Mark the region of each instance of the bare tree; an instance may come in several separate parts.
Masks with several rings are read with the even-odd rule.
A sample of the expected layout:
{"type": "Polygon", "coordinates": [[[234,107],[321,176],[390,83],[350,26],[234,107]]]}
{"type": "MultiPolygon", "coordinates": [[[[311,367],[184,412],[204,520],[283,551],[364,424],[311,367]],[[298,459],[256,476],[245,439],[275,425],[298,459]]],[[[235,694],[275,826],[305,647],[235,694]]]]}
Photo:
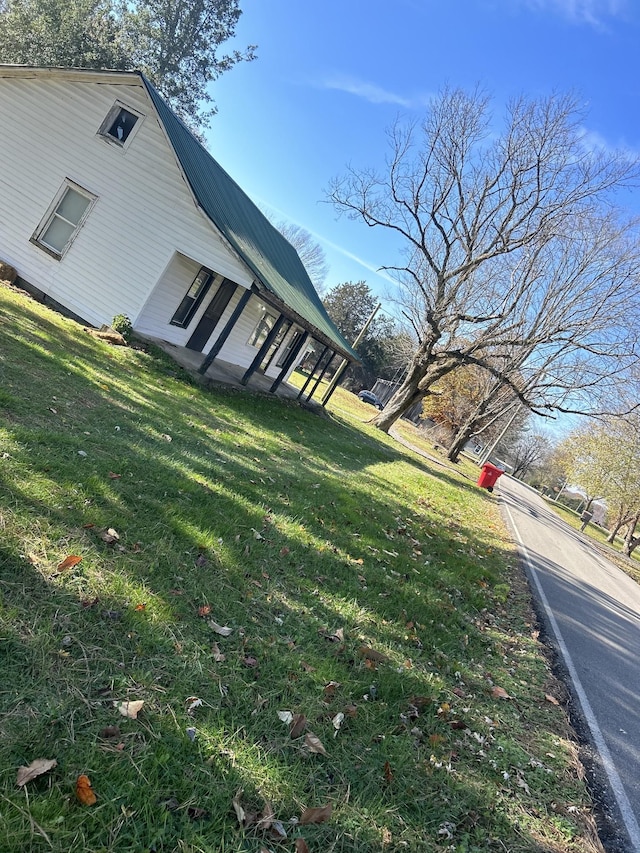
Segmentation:
{"type": "Polygon", "coordinates": [[[551,441],[549,437],[540,433],[535,433],[525,430],[517,440],[510,445],[509,452],[513,466],[513,476],[521,479],[548,454],[551,446],[551,441]]]}
{"type": "MultiPolygon", "coordinates": [[[[386,173],[351,168],[330,186],[329,197],[339,211],[372,227],[394,231],[404,248],[404,263],[383,267],[395,274],[403,289],[401,301],[419,341],[401,387],[373,423],[386,432],[403,412],[430,393],[436,381],[461,364],[479,364],[498,376],[493,360],[501,347],[528,346],[532,371],[538,372],[554,347],[558,371],[554,379],[547,373],[547,394],[541,398],[542,411],[565,404],[571,409],[571,394],[565,382],[572,372],[586,389],[595,379],[594,363],[606,360],[605,337],[623,354],[627,345],[620,327],[593,335],[567,341],[568,304],[577,310],[571,328],[584,327],[587,317],[606,316],[610,295],[619,303],[632,289],[629,277],[637,274],[637,251],[627,246],[627,270],[617,272],[615,294],[606,294],[606,275],[597,276],[599,239],[609,246],[629,240],[630,226],[622,226],[615,237],[613,217],[599,213],[617,189],[638,179],[639,163],[625,155],[585,149],[580,130],[582,117],[572,95],[556,95],[538,100],[517,99],[508,106],[503,133],[490,133],[489,101],[479,90],[469,94],[448,88],[433,102],[424,122],[404,127],[397,123],[389,133],[391,152],[386,173]],[[570,287],[562,287],[562,271],[556,262],[552,287],[544,265],[551,256],[550,245],[565,247],[563,258],[574,266],[570,287]],[[589,303],[574,300],[580,277],[594,280],[589,303]],[[560,310],[564,319],[554,325],[549,320],[548,311],[560,310]]],[[[531,400],[508,376],[505,380],[528,407],[531,400]]]]}
{"type": "Polygon", "coordinates": [[[273,224],[296,250],[318,293],[322,294],[327,276],[329,271],[329,267],[324,250],[310,232],[297,224],[282,220],[273,224]]]}

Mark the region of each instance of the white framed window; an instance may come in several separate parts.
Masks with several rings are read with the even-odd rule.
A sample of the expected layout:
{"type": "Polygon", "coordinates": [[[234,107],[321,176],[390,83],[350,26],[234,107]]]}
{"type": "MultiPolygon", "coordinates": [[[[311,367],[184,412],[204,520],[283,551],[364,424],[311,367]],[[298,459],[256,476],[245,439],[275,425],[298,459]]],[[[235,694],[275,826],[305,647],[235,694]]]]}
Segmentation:
{"type": "Polygon", "coordinates": [[[61,259],[69,248],[73,240],[86,219],[97,197],[68,178],[64,182],[31,239],[37,245],[56,258],[61,259]]]}
{"type": "Polygon", "coordinates": [[[276,321],[276,317],[266,311],[265,307],[261,305],[261,315],[248,341],[248,345],[254,347],[259,348],[263,344],[276,321]]]}
{"type": "Polygon", "coordinates": [[[116,101],[105,118],[97,132],[100,137],[106,141],[124,149],[128,148],[136,133],[144,117],[141,113],[120,101],[116,101]]]}

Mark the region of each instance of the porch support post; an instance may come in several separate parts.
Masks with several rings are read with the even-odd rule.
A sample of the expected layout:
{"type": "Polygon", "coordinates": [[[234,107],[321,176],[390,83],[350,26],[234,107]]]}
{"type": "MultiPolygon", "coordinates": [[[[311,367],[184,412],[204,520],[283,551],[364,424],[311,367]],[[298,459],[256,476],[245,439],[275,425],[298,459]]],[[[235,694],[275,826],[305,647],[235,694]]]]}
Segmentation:
{"type": "Polygon", "coordinates": [[[310,400],[317,389],[327,370],[337,355],[334,351],[331,356],[322,370],[306,399],[310,400]]]}
{"type": "Polygon", "coordinates": [[[326,354],[330,347],[325,346],[316,362],[315,363],[307,379],[301,389],[298,395],[299,400],[303,395],[305,390],[312,380],[322,360],[326,354]]]}
{"type": "Polygon", "coordinates": [[[269,349],[279,330],[286,318],[283,314],[280,314],[274,325],[268,334],[263,344],[254,358],[250,366],[244,374],[241,380],[241,385],[246,385],[253,374],[260,365],[269,349]]]}
{"type": "Polygon", "coordinates": [[[198,373],[204,375],[207,371],[219,353],[222,347],[226,341],[249,300],[253,292],[253,288],[246,290],[239,301],[226,324],[207,355],[198,369],[198,373]]]}
{"type": "Polygon", "coordinates": [[[273,383],[270,389],[270,393],[274,393],[281,383],[287,372],[295,361],[302,348],[306,343],[309,337],[309,333],[308,331],[303,334],[300,339],[289,354],[284,363],[281,372],[273,383]]]}

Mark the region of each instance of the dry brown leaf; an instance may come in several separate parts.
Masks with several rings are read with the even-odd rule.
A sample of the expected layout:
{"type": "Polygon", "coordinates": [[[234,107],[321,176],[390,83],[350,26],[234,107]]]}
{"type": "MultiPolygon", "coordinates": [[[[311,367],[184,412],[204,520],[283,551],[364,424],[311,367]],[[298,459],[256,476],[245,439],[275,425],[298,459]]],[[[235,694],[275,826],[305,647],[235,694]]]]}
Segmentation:
{"type": "Polygon", "coordinates": [[[215,632],[221,636],[226,637],[230,635],[234,630],[225,626],[221,626],[211,619],[208,624],[215,632]]]}
{"type": "Polygon", "coordinates": [[[559,706],[560,704],[559,702],[553,695],[549,694],[545,694],[545,699],[552,704],[559,706]]]}
{"type": "Polygon", "coordinates": [[[300,819],[300,824],[304,825],[322,823],[330,819],[332,812],[332,806],[330,802],[324,806],[317,808],[309,808],[304,811],[300,819]]]}
{"type": "Polygon", "coordinates": [[[123,716],[130,719],[137,719],[138,715],[145,703],[144,700],[127,701],[123,701],[117,704],[118,711],[123,716]]]}
{"type": "Polygon", "coordinates": [[[270,802],[265,800],[262,814],[257,822],[257,828],[266,830],[271,829],[274,822],[275,814],[272,806],[270,802]]]}
{"type": "Polygon", "coordinates": [[[323,755],[324,756],[328,755],[323,745],[318,737],[311,732],[308,732],[305,738],[305,744],[310,752],[323,755]]]}
{"type": "Polygon", "coordinates": [[[324,686],[323,691],[325,699],[328,699],[333,697],[336,691],[341,685],[341,684],[335,681],[331,681],[324,686]]]}
{"type": "Polygon", "coordinates": [[[495,685],[492,689],[491,694],[493,698],[504,699],[509,699],[511,698],[507,692],[504,688],[495,685]]]}
{"type": "Polygon", "coordinates": [[[280,551],[280,556],[282,557],[286,556],[290,553],[290,549],[286,546],[284,546],[280,551]]]}
{"type": "Polygon", "coordinates": [[[109,472],[108,477],[111,479],[119,479],[123,476],[122,475],[117,473],[111,472],[109,472]]]}
{"type": "Polygon", "coordinates": [[[82,556],[76,555],[69,555],[62,561],[58,565],[56,570],[61,571],[70,568],[76,565],[82,561],[82,556]]]}
{"type": "Polygon", "coordinates": [[[306,726],[307,720],[305,714],[295,714],[290,724],[290,734],[291,738],[296,738],[301,736],[306,726]]]}
{"type": "Polygon", "coordinates": [[[222,662],[226,660],[226,655],[221,652],[219,647],[217,643],[214,643],[212,647],[212,654],[216,662],[222,662]]]}
{"type": "Polygon", "coordinates": [[[295,841],[295,853],[309,853],[309,848],[306,842],[302,837],[298,837],[295,841]]]}
{"type": "Polygon", "coordinates": [[[53,759],[36,759],[27,767],[22,766],[18,770],[16,783],[20,788],[35,778],[47,772],[57,766],[57,760],[53,759]]]}
{"type": "Polygon", "coordinates": [[[144,611],[146,608],[146,603],[140,603],[135,606],[135,611],[144,611]]]}
{"type": "Polygon", "coordinates": [[[111,738],[116,738],[120,737],[120,730],[118,726],[106,726],[99,732],[99,736],[106,739],[111,738]]]}
{"type": "Polygon", "coordinates": [[[390,765],[389,761],[385,761],[384,768],[384,777],[386,784],[390,784],[393,780],[394,775],[390,765]]]}
{"type": "Polygon", "coordinates": [[[97,802],[97,798],[92,788],[91,782],[88,776],[83,774],[78,776],[76,783],[76,795],[79,801],[84,805],[90,806],[95,804],[97,802]]]}
{"type": "Polygon", "coordinates": [[[211,606],[208,604],[207,604],[200,606],[198,609],[198,616],[203,617],[205,617],[209,615],[211,611],[211,606]]]}
{"type": "Polygon", "coordinates": [[[367,646],[362,645],[359,650],[360,655],[366,659],[375,662],[384,662],[389,660],[387,656],[367,646]]]}
{"type": "Polygon", "coordinates": [[[100,533],[100,537],[105,543],[109,544],[113,544],[118,541],[119,541],[120,537],[117,531],[112,528],[108,528],[100,533]]]}

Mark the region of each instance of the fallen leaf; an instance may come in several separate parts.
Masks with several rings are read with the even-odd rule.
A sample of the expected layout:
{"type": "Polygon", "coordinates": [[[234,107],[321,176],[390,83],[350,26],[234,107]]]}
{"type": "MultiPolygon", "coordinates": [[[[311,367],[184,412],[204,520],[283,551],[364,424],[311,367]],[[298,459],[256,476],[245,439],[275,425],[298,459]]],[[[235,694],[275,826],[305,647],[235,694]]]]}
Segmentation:
{"type": "Polygon", "coordinates": [[[280,841],[287,839],[287,834],[283,824],[278,820],[274,820],[270,826],[269,830],[271,835],[277,840],[280,841]]]}
{"type": "Polygon", "coordinates": [[[198,807],[189,807],[187,810],[188,817],[193,821],[208,818],[208,813],[206,809],[198,807]]]}
{"type": "Polygon", "coordinates": [[[224,637],[229,636],[233,631],[233,629],[225,626],[221,626],[211,619],[208,624],[215,632],[224,637]]]}
{"type": "Polygon", "coordinates": [[[257,530],[253,528],[251,528],[255,539],[258,540],[264,540],[264,536],[257,530]]]}
{"type": "Polygon", "coordinates": [[[252,656],[245,656],[243,659],[243,664],[248,667],[254,668],[259,664],[256,658],[252,656]]]}
{"type": "Polygon", "coordinates": [[[390,660],[387,656],[369,647],[362,645],[359,650],[360,655],[366,659],[375,662],[384,662],[390,660]]]}
{"type": "Polygon", "coordinates": [[[323,755],[324,756],[328,755],[322,743],[318,737],[313,734],[314,733],[308,732],[305,738],[305,744],[310,752],[323,755]]]}
{"type": "Polygon", "coordinates": [[[69,555],[62,561],[58,565],[56,570],[61,571],[70,568],[76,565],[82,561],[82,556],[76,555],[69,555]]]}
{"type": "Polygon", "coordinates": [[[343,723],[345,718],[345,714],[343,712],[339,712],[333,717],[332,722],[333,726],[335,730],[334,733],[334,737],[336,737],[343,723]]]}
{"type": "Polygon", "coordinates": [[[315,672],[315,667],[312,666],[304,661],[301,661],[301,667],[304,671],[308,673],[315,672]]]}
{"type": "Polygon", "coordinates": [[[559,702],[553,695],[549,694],[545,694],[545,699],[552,704],[559,706],[560,704],[559,702]]]}
{"type": "Polygon", "coordinates": [[[191,714],[195,708],[201,707],[203,704],[203,700],[197,697],[188,697],[185,701],[187,705],[186,713],[191,714]]]}
{"type": "Polygon", "coordinates": [[[507,692],[504,688],[495,685],[492,689],[491,694],[493,698],[504,699],[509,699],[511,698],[507,692]]]}
{"type": "Polygon", "coordinates": [[[47,772],[57,766],[57,760],[53,759],[36,759],[27,767],[21,766],[18,770],[16,783],[20,788],[35,778],[47,772]]]}
{"type": "Polygon", "coordinates": [[[91,782],[88,776],[83,774],[78,776],[76,783],[76,795],[79,801],[84,805],[89,806],[94,805],[97,801],[96,795],[92,787],[91,782]]]}
{"type": "Polygon", "coordinates": [[[240,797],[241,799],[243,793],[243,789],[238,789],[232,801],[232,804],[237,818],[240,825],[244,827],[246,816],[245,811],[240,802],[240,797]]]}
{"type": "Polygon", "coordinates": [[[324,806],[317,808],[309,808],[304,811],[300,819],[300,824],[303,825],[314,824],[326,822],[332,816],[332,806],[330,802],[324,806]]]}
{"type": "Polygon", "coordinates": [[[117,531],[113,528],[108,528],[100,533],[100,537],[105,543],[109,544],[113,544],[118,541],[119,541],[120,537],[117,531]]]}
{"type": "Polygon", "coordinates": [[[118,711],[123,716],[130,719],[137,719],[138,715],[145,703],[144,700],[136,700],[132,701],[123,701],[117,704],[118,711]]]}
{"type": "Polygon", "coordinates": [[[350,704],[345,707],[345,714],[351,718],[355,718],[357,715],[357,706],[353,704],[350,704]]]}
{"type": "Polygon", "coordinates": [[[301,736],[306,726],[307,720],[305,714],[297,714],[294,715],[290,724],[290,734],[291,738],[296,738],[301,736]]]}
{"type": "Polygon", "coordinates": [[[262,813],[257,822],[257,828],[260,829],[267,830],[271,829],[274,822],[275,814],[272,806],[270,802],[265,800],[262,813]]]}
{"type": "Polygon", "coordinates": [[[278,718],[285,724],[290,725],[292,721],[294,716],[292,712],[288,710],[277,711],[278,718]]]}
{"type": "Polygon", "coordinates": [[[196,560],[196,566],[199,567],[203,567],[207,565],[208,561],[205,555],[203,554],[199,554],[196,560]]]}
{"type": "Polygon", "coordinates": [[[389,761],[385,761],[384,768],[384,777],[386,784],[390,784],[393,780],[393,773],[389,761]]]}
{"type": "Polygon", "coordinates": [[[99,732],[99,736],[103,738],[116,738],[120,736],[120,730],[118,726],[106,726],[99,732]]]}
{"type": "Polygon", "coordinates": [[[290,552],[290,550],[288,547],[284,546],[279,552],[281,557],[287,556],[290,552]]]}
{"type": "Polygon", "coordinates": [[[216,662],[222,662],[226,660],[226,655],[221,652],[217,643],[214,643],[212,649],[212,654],[216,662]]]}
{"type": "Polygon", "coordinates": [[[209,615],[211,611],[211,606],[207,604],[203,605],[198,608],[198,616],[203,617],[205,617],[209,615]]]}
{"type": "Polygon", "coordinates": [[[111,472],[109,472],[108,477],[111,479],[119,479],[123,476],[122,475],[117,473],[111,472]]]}
{"type": "Polygon", "coordinates": [[[341,684],[335,681],[331,681],[325,685],[323,689],[323,693],[326,700],[333,697],[336,691],[341,685],[341,684]]]}
{"type": "Polygon", "coordinates": [[[302,837],[298,837],[295,842],[295,853],[309,853],[309,848],[306,842],[302,837]]]}
{"type": "Polygon", "coordinates": [[[135,611],[144,611],[146,608],[146,604],[144,603],[140,603],[135,606],[135,611]]]}

